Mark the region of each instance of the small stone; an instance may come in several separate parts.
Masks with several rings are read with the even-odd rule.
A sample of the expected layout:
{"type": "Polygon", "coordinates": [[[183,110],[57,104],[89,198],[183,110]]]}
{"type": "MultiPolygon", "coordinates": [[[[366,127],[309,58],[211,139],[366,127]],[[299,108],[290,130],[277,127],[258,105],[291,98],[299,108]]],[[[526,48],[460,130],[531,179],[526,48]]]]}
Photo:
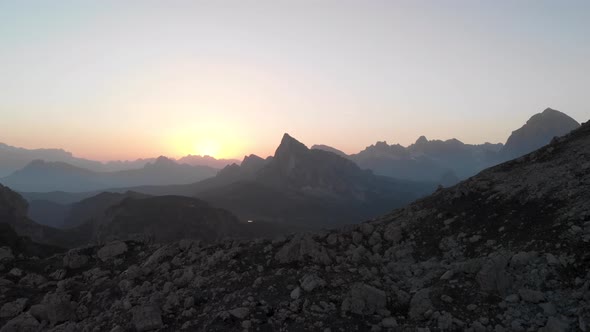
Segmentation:
{"type": "Polygon", "coordinates": [[[77,269],[83,267],[88,263],[89,259],[90,258],[86,255],[81,254],[78,249],[72,249],[65,254],[63,258],[63,263],[64,267],[72,269],[77,269]]]}
{"type": "Polygon", "coordinates": [[[556,314],[557,312],[556,306],[552,303],[550,302],[546,302],[548,303],[540,303],[539,306],[543,309],[544,313],[548,316],[552,316],[556,314]]]}
{"type": "Polygon", "coordinates": [[[248,308],[244,307],[239,307],[231,310],[229,312],[231,315],[239,319],[243,319],[249,315],[250,311],[248,308]]]}
{"type": "Polygon", "coordinates": [[[149,304],[147,305],[137,306],[132,309],[132,322],[138,332],[148,331],[158,329],[163,327],[163,324],[160,311],[158,307],[154,305],[149,304]]]}
{"type": "Polygon", "coordinates": [[[320,287],[324,287],[327,283],[325,281],[314,274],[306,274],[301,280],[301,287],[304,291],[309,292],[313,291],[315,289],[320,287]]]}
{"type": "Polygon", "coordinates": [[[449,270],[445,272],[440,278],[440,280],[448,280],[452,278],[454,274],[454,272],[453,270],[449,270]]]}
{"type": "Polygon", "coordinates": [[[298,300],[301,295],[301,289],[300,287],[296,287],[295,290],[294,288],[290,294],[290,297],[294,300],[298,300]]]}
{"type": "Polygon", "coordinates": [[[508,295],[505,299],[506,302],[511,303],[515,303],[519,302],[520,298],[519,295],[515,294],[510,294],[512,295],[508,295]]]}
{"type": "Polygon", "coordinates": [[[184,303],[184,308],[187,309],[193,307],[195,303],[194,297],[192,296],[188,296],[190,297],[185,298],[184,303]]]}
{"type": "Polygon", "coordinates": [[[398,326],[396,319],[392,317],[387,317],[382,320],[381,325],[386,328],[393,328],[398,326]]]}
{"type": "Polygon", "coordinates": [[[441,298],[442,301],[447,303],[451,303],[453,302],[453,298],[447,295],[442,295],[441,298]]]}
{"type": "Polygon", "coordinates": [[[478,242],[481,238],[481,236],[479,235],[473,235],[473,236],[469,238],[469,242],[472,243],[478,242]]]}
{"type": "Polygon", "coordinates": [[[545,298],[544,294],[542,292],[528,289],[519,289],[519,294],[522,299],[527,302],[536,303],[542,302],[545,298]]]}

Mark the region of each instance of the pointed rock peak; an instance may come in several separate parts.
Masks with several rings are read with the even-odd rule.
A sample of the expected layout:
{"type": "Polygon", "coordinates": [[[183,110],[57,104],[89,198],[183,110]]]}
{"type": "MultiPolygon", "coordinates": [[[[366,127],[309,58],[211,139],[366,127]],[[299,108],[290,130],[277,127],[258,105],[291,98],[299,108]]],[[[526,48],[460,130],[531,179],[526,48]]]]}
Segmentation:
{"type": "Polygon", "coordinates": [[[375,147],[381,148],[385,148],[389,146],[386,141],[378,141],[375,145],[375,147]]]}
{"type": "Polygon", "coordinates": [[[287,133],[284,133],[284,134],[281,141],[281,145],[290,144],[301,145],[305,146],[287,133]]]}
{"type": "Polygon", "coordinates": [[[429,142],[427,138],[423,135],[419,137],[415,143],[416,144],[425,144],[429,142]]]}
{"type": "Polygon", "coordinates": [[[307,152],[308,148],[303,144],[292,137],[289,134],[285,133],[282,139],[280,144],[275,153],[275,157],[278,157],[284,155],[298,154],[307,152]]]}

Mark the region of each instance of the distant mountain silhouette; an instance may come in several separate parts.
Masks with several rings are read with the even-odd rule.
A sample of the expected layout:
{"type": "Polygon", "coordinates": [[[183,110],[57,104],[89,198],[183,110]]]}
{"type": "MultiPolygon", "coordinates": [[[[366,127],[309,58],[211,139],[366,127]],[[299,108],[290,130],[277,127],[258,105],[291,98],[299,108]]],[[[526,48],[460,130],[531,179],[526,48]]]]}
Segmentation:
{"type": "MultiPolygon", "coordinates": [[[[342,155],[352,160],[364,169],[369,169],[380,175],[401,179],[417,181],[432,181],[446,186],[454,184],[475,174],[486,168],[510,159],[517,158],[549,143],[553,137],[563,135],[580,126],[577,122],[563,113],[548,108],[543,112],[535,115],[521,128],[513,132],[505,145],[488,143],[480,144],[466,144],[456,139],[443,140],[429,140],[424,136],[419,137],[414,144],[407,147],[396,144],[390,145],[383,141],[370,146],[358,153],[347,156],[342,155]]],[[[334,148],[323,145],[317,145],[313,148],[329,151],[340,151],[334,148]]]]}
{"type": "MultiPolygon", "coordinates": [[[[26,166],[36,160],[43,160],[47,162],[59,162],[96,172],[115,172],[125,170],[130,170],[143,168],[146,164],[154,162],[157,158],[147,158],[132,160],[118,160],[103,162],[76,157],[70,152],[60,149],[28,149],[11,146],[0,142],[0,174],[0,178],[5,177],[26,166]]],[[[239,163],[239,160],[229,159],[216,159],[210,156],[196,156],[190,154],[177,160],[179,164],[187,164],[193,166],[208,166],[213,168],[220,169],[233,163],[239,163]]]]}
{"type": "Polygon", "coordinates": [[[47,162],[40,160],[35,160],[22,169],[15,172],[9,176],[0,180],[16,190],[27,192],[44,192],[55,191],[78,192],[93,191],[113,188],[146,185],[186,184],[195,182],[215,175],[217,170],[207,166],[192,166],[184,164],[179,164],[165,157],[160,157],[151,163],[147,163],[144,167],[139,169],[114,172],[96,172],[61,162],[47,162]]]}
{"type": "Polygon", "coordinates": [[[528,120],[524,126],[512,132],[501,152],[501,159],[506,160],[516,158],[533,151],[549,143],[553,138],[565,135],[580,126],[578,122],[567,115],[551,108],[547,108],[541,113],[535,114],[528,120]]]}
{"type": "Polygon", "coordinates": [[[188,155],[177,159],[177,163],[186,164],[194,166],[207,166],[219,169],[223,168],[228,165],[234,164],[234,163],[238,164],[240,161],[236,159],[216,159],[213,157],[206,155],[207,156],[193,155],[188,155]]]}
{"type": "Polygon", "coordinates": [[[311,149],[322,150],[334,153],[343,157],[347,157],[348,155],[343,152],[342,151],[337,149],[330,146],[319,144],[321,145],[316,145],[318,144],[311,146],[311,149]]]}

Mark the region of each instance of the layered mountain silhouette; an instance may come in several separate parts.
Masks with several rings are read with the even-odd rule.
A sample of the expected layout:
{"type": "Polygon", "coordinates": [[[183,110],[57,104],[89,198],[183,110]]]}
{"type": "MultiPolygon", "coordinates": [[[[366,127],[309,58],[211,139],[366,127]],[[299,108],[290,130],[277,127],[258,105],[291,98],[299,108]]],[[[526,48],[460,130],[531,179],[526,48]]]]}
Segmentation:
{"type": "MultiPolygon", "coordinates": [[[[375,219],[356,225],[314,233],[298,233],[274,240],[222,241],[202,245],[192,241],[175,241],[155,244],[135,239],[84,247],[41,259],[26,252],[18,259],[2,247],[5,267],[0,272],[3,288],[4,314],[0,319],[5,331],[40,330],[50,325],[62,330],[172,330],[241,331],[245,329],[267,331],[312,331],[319,330],[358,331],[372,330],[391,331],[588,331],[590,327],[590,201],[590,122],[529,154],[487,169],[453,187],[440,189],[431,195],[375,219]]],[[[186,197],[154,197],[142,199],[127,198],[106,213],[113,221],[104,228],[121,227],[108,233],[126,235],[137,230],[136,223],[174,239],[174,228],[178,223],[189,232],[202,226],[207,234],[210,223],[185,224],[181,217],[206,208],[199,215],[214,213],[202,201],[186,197]]],[[[297,191],[303,184],[323,188],[324,170],[308,170],[307,160],[319,159],[287,136],[274,158],[263,166],[255,177],[269,177],[273,189],[289,188],[297,191]]],[[[0,187],[0,210],[6,215],[23,216],[23,204],[15,194],[0,187]]],[[[333,159],[329,164],[340,172],[353,172],[350,167],[333,159]]],[[[337,189],[333,195],[348,197],[351,191],[337,189]]],[[[220,211],[228,227],[235,218],[220,211]]]]}
{"type": "MultiPolygon", "coordinates": [[[[47,162],[55,162],[66,163],[76,167],[85,169],[96,172],[115,172],[125,170],[131,170],[143,168],[146,164],[155,162],[157,158],[144,158],[133,160],[118,160],[103,162],[76,157],[70,152],[60,149],[28,149],[11,146],[0,142],[0,173],[0,178],[5,177],[23,168],[35,160],[43,160],[47,162]]],[[[239,161],[231,159],[218,159],[208,156],[189,155],[176,160],[181,164],[186,164],[194,166],[206,166],[218,169],[222,168],[233,163],[238,163],[239,161]]]]}
{"type": "Polygon", "coordinates": [[[144,167],[139,169],[114,172],[96,172],[61,162],[47,162],[40,160],[34,161],[22,169],[0,180],[7,185],[19,191],[28,192],[42,192],[55,191],[78,192],[102,190],[112,188],[145,185],[183,184],[195,182],[215,175],[218,170],[207,166],[192,166],[184,164],[179,164],[172,160],[164,157],[160,157],[151,163],[147,163],[144,167]]]}
{"type": "Polygon", "coordinates": [[[363,170],[352,161],[333,153],[315,149],[311,149],[285,133],[273,157],[265,159],[252,155],[245,157],[241,165],[233,164],[221,170],[217,176],[191,185],[177,186],[137,187],[132,190],[155,195],[190,195],[204,200],[215,206],[225,208],[244,220],[280,222],[301,227],[315,228],[348,223],[373,217],[390,209],[405,204],[434,190],[435,183],[398,180],[376,175],[367,170],[363,170]]]}
{"type": "MultiPolygon", "coordinates": [[[[417,139],[415,143],[407,147],[397,144],[389,145],[385,141],[377,143],[356,154],[347,156],[340,152],[340,154],[352,160],[364,169],[370,169],[377,174],[402,179],[431,181],[446,185],[451,185],[469,177],[488,167],[510,159],[516,158],[548,144],[553,137],[559,137],[577,128],[579,124],[572,118],[561,112],[549,108],[531,117],[523,127],[513,132],[504,145],[500,143],[495,144],[487,143],[476,145],[466,144],[456,139],[443,140],[428,140],[424,135],[417,139]]],[[[329,151],[340,151],[334,148],[323,145],[317,145],[313,148],[329,151]]]]}

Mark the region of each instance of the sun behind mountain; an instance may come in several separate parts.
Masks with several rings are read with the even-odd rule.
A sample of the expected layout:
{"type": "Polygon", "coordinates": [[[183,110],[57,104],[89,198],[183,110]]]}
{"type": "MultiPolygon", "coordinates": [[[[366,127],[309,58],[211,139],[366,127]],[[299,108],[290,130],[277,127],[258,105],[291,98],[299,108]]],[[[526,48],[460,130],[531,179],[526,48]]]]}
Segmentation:
{"type": "Polygon", "coordinates": [[[196,145],[196,150],[195,152],[199,155],[205,156],[209,156],[217,158],[221,152],[221,146],[218,142],[211,140],[205,140],[198,142],[196,145]]]}

